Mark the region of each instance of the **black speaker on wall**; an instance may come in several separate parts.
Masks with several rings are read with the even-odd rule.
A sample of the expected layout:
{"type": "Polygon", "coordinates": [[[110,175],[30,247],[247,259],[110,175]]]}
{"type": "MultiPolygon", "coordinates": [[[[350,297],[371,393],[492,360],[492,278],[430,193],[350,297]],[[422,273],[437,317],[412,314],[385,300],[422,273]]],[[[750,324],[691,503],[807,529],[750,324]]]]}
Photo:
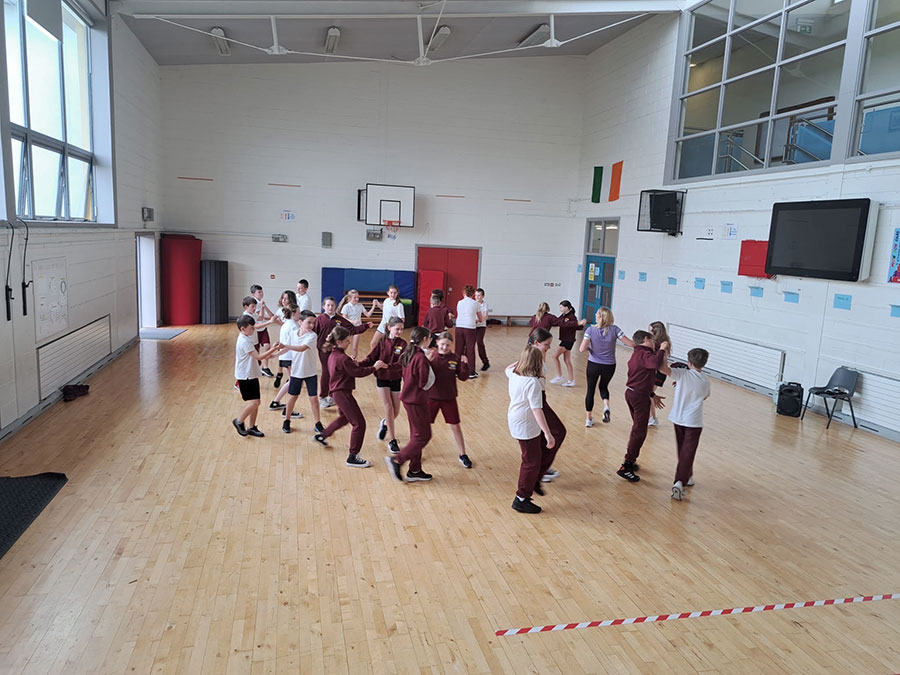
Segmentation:
{"type": "Polygon", "coordinates": [[[776,410],[778,414],[794,417],[800,417],[802,409],[803,403],[804,390],[801,384],[794,382],[788,382],[779,386],[776,410]]]}
{"type": "Polygon", "coordinates": [[[214,260],[201,260],[201,324],[222,324],[228,322],[228,261],[214,260]]]}

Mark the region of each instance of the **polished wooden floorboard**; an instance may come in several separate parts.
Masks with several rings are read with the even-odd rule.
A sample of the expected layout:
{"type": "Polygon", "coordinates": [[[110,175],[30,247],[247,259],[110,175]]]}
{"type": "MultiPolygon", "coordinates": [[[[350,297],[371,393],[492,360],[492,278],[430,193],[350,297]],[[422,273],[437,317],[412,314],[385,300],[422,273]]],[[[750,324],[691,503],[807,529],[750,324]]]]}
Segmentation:
{"type": "MultiPolygon", "coordinates": [[[[171,341],[143,341],[92,379],[90,396],[55,406],[0,447],[0,476],[65,471],[70,481],[0,563],[0,673],[895,673],[900,672],[900,600],[496,638],[497,629],[861,595],[900,593],[900,446],[860,430],[809,415],[805,421],[777,416],[766,398],[714,380],[695,469],[697,484],[680,504],[669,499],[675,462],[672,426],[665,418],[650,433],[641,457],[642,482],[632,485],[615,476],[630,426],[623,398],[626,350],[613,383],[613,423],[583,428],[584,359],[575,355],[577,388],[549,387],[549,400],[568,426],[568,436],[556,463],[562,477],[548,486],[542,515],[526,516],[510,510],[520,457],[506,429],[506,364],[514,360],[527,334],[524,328],[490,328],[487,341],[494,367],[483,378],[460,385],[463,427],[474,469],[460,467],[450,430],[439,420],[424,460],[435,481],[410,485],[393,482],[380,461],[386,450],[374,438],[382,411],[372,380],[359,381],[357,396],[370,424],[363,453],[375,466],[364,470],[344,467],[349,428],[336,434],[328,451],[310,441],[308,419],[295,423],[291,436],[280,433],[280,415],[260,410],[265,439],[239,438],[229,423],[241,406],[232,385],[234,328],[194,327],[171,341]]],[[[262,380],[265,406],[272,394],[271,380],[262,380]]],[[[407,437],[405,414],[400,417],[401,440],[407,437]]]]}

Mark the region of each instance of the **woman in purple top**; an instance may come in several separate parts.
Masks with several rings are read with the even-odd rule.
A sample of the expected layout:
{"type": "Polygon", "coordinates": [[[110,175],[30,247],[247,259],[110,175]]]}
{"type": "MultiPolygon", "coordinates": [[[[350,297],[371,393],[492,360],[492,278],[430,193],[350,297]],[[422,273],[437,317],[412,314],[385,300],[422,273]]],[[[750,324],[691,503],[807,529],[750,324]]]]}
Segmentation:
{"type": "Polygon", "coordinates": [[[587,391],[585,399],[586,418],[585,427],[593,427],[592,413],[595,393],[599,382],[600,394],[604,404],[603,423],[610,422],[609,395],[608,386],[615,372],[616,364],[616,342],[620,341],[630,347],[634,347],[633,341],[624,335],[621,329],[615,325],[613,313],[608,308],[599,308],[596,313],[596,323],[586,329],[579,351],[588,353],[588,359],[586,375],[587,381],[587,391]]]}

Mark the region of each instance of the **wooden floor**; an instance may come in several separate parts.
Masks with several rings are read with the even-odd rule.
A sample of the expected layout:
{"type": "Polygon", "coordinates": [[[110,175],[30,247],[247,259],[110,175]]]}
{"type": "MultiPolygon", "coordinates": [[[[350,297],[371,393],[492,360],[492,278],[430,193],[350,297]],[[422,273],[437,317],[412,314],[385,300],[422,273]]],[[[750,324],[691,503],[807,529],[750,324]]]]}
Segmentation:
{"type": "MultiPolygon", "coordinates": [[[[900,600],[503,637],[494,636],[497,629],[861,595],[900,593],[900,446],[838,423],[826,432],[823,418],[813,414],[804,421],[777,416],[770,400],[715,380],[696,466],[696,485],[681,504],[669,498],[675,458],[671,423],[652,429],[641,457],[642,482],[631,485],[615,475],[630,426],[623,398],[625,350],[613,386],[613,423],[583,428],[584,360],[576,356],[577,388],[549,386],[548,397],[570,430],[556,464],[562,475],[537,502],[546,510],[535,517],[511,511],[519,461],[517,447],[507,434],[505,365],[514,359],[527,334],[524,328],[490,328],[487,343],[495,366],[485,377],[460,385],[464,429],[475,469],[460,467],[448,428],[439,423],[424,457],[433,483],[401,485],[389,477],[373,432],[381,415],[373,380],[359,382],[358,398],[371,425],[362,454],[375,464],[365,471],[344,467],[347,429],[326,450],[310,442],[306,419],[284,436],[276,413],[260,413],[266,439],[240,438],[229,423],[241,406],[232,385],[234,327],[195,327],[171,341],[144,341],[92,379],[90,396],[57,405],[0,447],[0,476],[65,471],[70,481],[0,563],[0,673],[341,673],[388,672],[519,673],[900,673],[900,600]]],[[[264,404],[273,390],[266,379],[264,404]]]]}

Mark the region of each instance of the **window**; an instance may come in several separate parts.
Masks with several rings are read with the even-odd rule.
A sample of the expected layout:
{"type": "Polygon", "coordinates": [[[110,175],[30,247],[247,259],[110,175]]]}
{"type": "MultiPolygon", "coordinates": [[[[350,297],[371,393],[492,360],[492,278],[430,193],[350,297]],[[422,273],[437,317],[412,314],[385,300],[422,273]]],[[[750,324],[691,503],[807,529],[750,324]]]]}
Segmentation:
{"type": "Polygon", "coordinates": [[[617,251],[618,237],[618,227],[619,223],[618,219],[591,221],[590,234],[590,239],[588,253],[593,254],[599,254],[615,256],[617,251]]]}
{"type": "Polygon", "coordinates": [[[11,137],[18,215],[24,218],[63,220],[95,220],[90,75],[90,30],[84,20],[69,6],[62,4],[63,41],[56,40],[25,15],[24,0],[3,0],[5,25],[7,71],[11,118],[11,137]]]}
{"type": "Polygon", "coordinates": [[[900,0],[710,0],[689,11],[684,57],[684,79],[677,94],[678,126],[673,151],[675,180],[783,166],[843,160],[849,149],[851,156],[900,151],[900,0]],[[854,115],[852,101],[854,76],[860,78],[854,115]],[[861,48],[864,58],[858,69],[855,62],[861,48]]]}

